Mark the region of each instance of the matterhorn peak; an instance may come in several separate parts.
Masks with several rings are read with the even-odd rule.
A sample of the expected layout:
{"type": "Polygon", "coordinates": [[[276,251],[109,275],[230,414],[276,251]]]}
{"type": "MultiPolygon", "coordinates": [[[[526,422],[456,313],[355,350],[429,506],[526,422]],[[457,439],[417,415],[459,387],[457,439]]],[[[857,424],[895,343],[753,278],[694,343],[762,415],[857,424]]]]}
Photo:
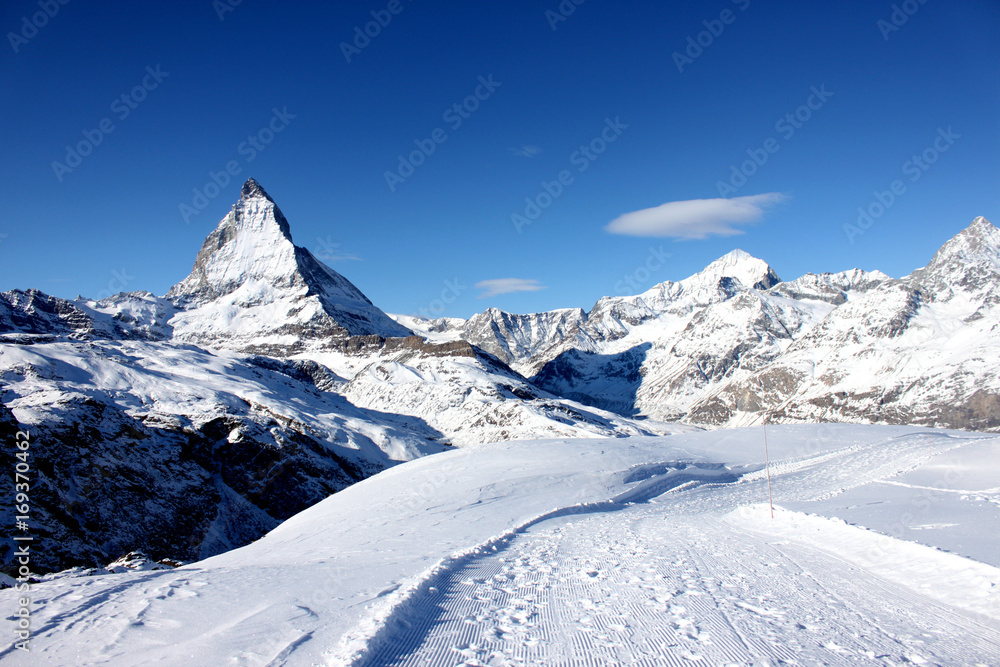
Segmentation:
{"type": "Polygon", "coordinates": [[[287,220],[270,197],[254,179],[249,178],[242,188],[241,197],[228,214],[205,240],[197,256],[191,275],[170,290],[168,297],[185,296],[196,301],[210,300],[246,287],[249,283],[262,282],[278,287],[295,280],[296,264],[296,249],[293,244],[287,220]]]}
{"type": "Polygon", "coordinates": [[[256,180],[252,177],[249,177],[242,187],[241,192],[241,199],[256,198],[264,198],[273,203],[273,200],[256,180]]]}
{"type": "Polygon", "coordinates": [[[183,311],[172,322],[177,337],[229,347],[262,349],[300,347],[306,338],[333,338],[352,335],[406,336],[411,332],[395,322],[372,304],[350,281],[320,262],[307,250],[293,244],[288,222],[273,200],[256,180],[250,177],[242,187],[240,199],[203,243],[190,274],[167,293],[183,311]]]}

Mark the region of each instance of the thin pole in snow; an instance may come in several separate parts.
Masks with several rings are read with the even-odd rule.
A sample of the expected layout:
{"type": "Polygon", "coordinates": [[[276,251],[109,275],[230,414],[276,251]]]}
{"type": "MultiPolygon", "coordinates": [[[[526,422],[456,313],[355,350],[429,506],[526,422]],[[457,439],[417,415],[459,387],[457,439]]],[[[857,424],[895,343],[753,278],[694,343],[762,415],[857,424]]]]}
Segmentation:
{"type": "MultiPolygon", "coordinates": [[[[767,414],[766,410],[762,410],[762,425],[764,441],[765,455],[765,465],[771,518],[774,519],[773,497],[770,477],[769,464],[769,457],[766,433],[766,426],[767,414]]],[[[758,383],[761,389],[761,398],[764,393],[764,388],[762,379],[758,378],[758,383]]]]}
{"type": "Polygon", "coordinates": [[[773,499],[770,476],[769,469],[769,458],[766,434],[766,416],[762,423],[762,427],[764,436],[765,458],[766,462],[766,473],[769,497],[769,502],[771,517],[774,520],[774,514],[773,499]]]}

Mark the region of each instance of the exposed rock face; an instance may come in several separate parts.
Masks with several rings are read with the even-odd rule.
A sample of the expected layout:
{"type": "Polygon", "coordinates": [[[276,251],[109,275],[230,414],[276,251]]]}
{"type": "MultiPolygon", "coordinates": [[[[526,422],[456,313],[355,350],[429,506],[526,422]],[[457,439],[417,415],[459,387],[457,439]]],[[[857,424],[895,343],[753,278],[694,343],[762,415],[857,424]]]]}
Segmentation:
{"type": "MultiPolygon", "coordinates": [[[[312,361],[268,359],[222,359],[195,349],[143,342],[94,341],[2,346],[3,401],[13,403],[22,430],[29,431],[32,445],[31,532],[37,542],[31,566],[39,573],[74,566],[101,566],[129,551],[142,550],[155,559],[197,560],[252,541],[288,517],[335,492],[401,460],[444,449],[438,433],[413,417],[402,418],[356,408],[339,396],[319,389],[344,381],[312,361]]],[[[17,428],[6,405],[0,409],[0,432],[17,428]]],[[[10,545],[0,548],[4,571],[13,571],[10,545]]],[[[4,451],[13,456],[13,437],[4,437],[4,451]]],[[[9,506],[2,509],[2,519],[13,521],[9,506]]]]}
{"type": "MultiPolygon", "coordinates": [[[[14,440],[19,427],[16,419],[8,407],[0,402],[0,438],[2,438],[5,445],[10,444],[9,441],[14,440]]],[[[12,448],[11,451],[16,451],[16,448],[12,448]]]]}
{"type": "Polygon", "coordinates": [[[925,267],[902,279],[858,270],[834,274],[810,274],[783,284],[765,263],[736,250],[685,281],[663,283],[638,296],[601,298],[590,312],[576,317],[573,327],[534,337],[528,347],[519,327],[498,323],[547,321],[562,311],[516,316],[491,311],[486,319],[496,325],[475,328],[477,346],[508,353],[513,365],[546,390],[619,412],[723,426],[759,423],[762,418],[780,421],[840,421],[926,424],[959,428],[998,429],[995,396],[1000,395],[1000,372],[995,355],[1000,346],[1000,232],[984,218],[977,218],[968,228],[946,243],[925,267]]]}
{"type": "Polygon", "coordinates": [[[16,290],[0,293],[0,332],[6,335],[13,333],[70,335],[81,338],[91,336],[95,333],[92,320],[79,307],[63,299],[49,296],[35,289],[24,290],[16,290]]]}
{"type": "Polygon", "coordinates": [[[468,319],[462,330],[462,337],[509,364],[516,364],[525,360],[541,358],[553,344],[577,335],[587,316],[582,309],[567,309],[527,315],[515,315],[491,308],[468,319]]]}
{"type": "Polygon", "coordinates": [[[893,280],[889,276],[878,271],[868,272],[856,269],[839,273],[807,274],[793,281],[778,284],[770,291],[774,294],[801,301],[821,301],[835,305],[840,305],[846,302],[850,294],[861,294],[893,280]]]}
{"type": "Polygon", "coordinates": [[[405,336],[411,332],[388,317],[371,303],[350,281],[320,262],[306,249],[293,245],[288,222],[274,202],[257,182],[250,178],[243,187],[240,200],[204,242],[189,276],[170,289],[166,297],[180,310],[170,321],[174,339],[230,349],[275,353],[283,349],[288,353],[321,347],[328,342],[356,335],[405,336]]]}
{"type": "Polygon", "coordinates": [[[925,291],[934,301],[949,301],[957,296],[964,296],[980,301],[982,305],[997,305],[997,295],[1000,291],[1000,231],[983,217],[977,217],[967,229],[957,235],[940,248],[927,266],[913,272],[906,281],[925,291]]]}

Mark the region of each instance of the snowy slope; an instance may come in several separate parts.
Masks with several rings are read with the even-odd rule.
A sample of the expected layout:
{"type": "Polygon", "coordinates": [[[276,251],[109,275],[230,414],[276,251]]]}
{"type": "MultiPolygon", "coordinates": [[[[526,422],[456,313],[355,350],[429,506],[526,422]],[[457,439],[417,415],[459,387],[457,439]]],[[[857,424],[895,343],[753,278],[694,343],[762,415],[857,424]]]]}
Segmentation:
{"type": "MultiPolygon", "coordinates": [[[[48,338],[0,344],[0,399],[22,425],[46,444],[47,468],[41,469],[35,497],[42,550],[34,562],[37,571],[104,565],[130,551],[143,550],[153,557],[192,560],[248,543],[296,512],[384,468],[456,445],[529,437],[614,437],[667,434],[696,428],[645,421],[637,422],[547,394],[488,357],[478,357],[467,343],[440,346],[469,356],[449,356],[410,337],[394,350],[386,344],[363,353],[315,352],[282,359],[217,350],[213,352],[169,341],[48,338]]],[[[13,571],[13,546],[0,546],[5,571],[13,571]]],[[[5,507],[0,516],[13,522],[12,506],[5,507]]]]}
{"type": "MultiPolygon", "coordinates": [[[[252,545],[176,570],[54,580],[34,586],[33,652],[29,655],[7,649],[0,657],[5,664],[222,665],[684,664],[699,660],[706,664],[992,664],[1000,653],[1000,575],[995,538],[1000,527],[1000,441],[994,436],[903,427],[829,425],[768,428],[776,518],[769,518],[760,429],[724,430],[656,438],[523,441],[469,448],[413,461],[374,476],[297,515],[252,545]]],[[[7,615],[15,605],[13,591],[0,594],[7,615]]]]}
{"type": "Polygon", "coordinates": [[[515,373],[485,357],[438,357],[419,354],[395,353],[368,357],[369,363],[338,390],[355,405],[368,409],[414,416],[447,436],[448,443],[460,447],[492,441],[560,437],[617,437],[643,435],[659,435],[694,430],[698,428],[679,424],[667,424],[649,420],[635,421],[614,413],[576,403],[540,390],[515,373]]]}
{"type": "Polygon", "coordinates": [[[466,321],[460,318],[445,317],[432,319],[420,316],[393,314],[387,314],[396,322],[431,342],[452,342],[463,339],[461,333],[466,321]]]}
{"type": "MultiPolygon", "coordinates": [[[[38,444],[40,461],[31,489],[38,552],[32,562],[37,573],[78,565],[99,566],[138,548],[156,558],[191,560],[215,554],[254,540],[291,515],[376,472],[403,461],[446,449],[443,435],[419,419],[359,408],[330,390],[340,378],[316,364],[212,353],[190,346],[144,341],[58,341],[25,345],[0,344],[0,374],[3,402],[38,444]]],[[[13,545],[0,546],[5,571],[13,571],[13,545]]],[[[4,522],[13,523],[13,506],[0,509],[4,522]]]]}

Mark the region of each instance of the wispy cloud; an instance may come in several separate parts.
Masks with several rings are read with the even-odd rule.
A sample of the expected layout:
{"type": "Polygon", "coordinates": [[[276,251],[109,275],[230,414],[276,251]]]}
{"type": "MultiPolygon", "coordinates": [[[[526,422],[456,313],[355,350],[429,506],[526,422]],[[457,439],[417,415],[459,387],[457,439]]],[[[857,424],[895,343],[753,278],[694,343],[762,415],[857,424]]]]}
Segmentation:
{"type": "Polygon", "coordinates": [[[481,281],[475,284],[474,288],[484,290],[477,298],[486,298],[502,294],[522,292],[531,292],[546,289],[536,280],[530,279],[508,278],[501,278],[481,281]]]}
{"type": "Polygon", "coordinates": [[[348,260],[352,260],[361,261],[361,258],[351,253],[340,250],[340,244],[332,242],[331,238],[328,235],[325,240],[317,236],[317,243],[318,249],[313,253],[316,258],[324,262],[332,262],[348,260]]]}
{"type": "Polygon", "coordinates": [[[604,230],[616,234],[649,237],[670,237],[684,239],[703,239],[713,235],[726,236],[744,233],[735,226],[758,221],[763,215],[766,208],[787,199],[782,193],[766,193],[758,195],[730,198],[703,199],[669,202],[655,207],[624,214],[606,226],[604,230]]]}
{"type": "Polygon", "coordinates": [[[533,158],[541,154],[542,150],[540,147],[533,145],[525,145],[518,148],[510,148],[509,150],[516,155],[527,158],[533,158]]]}

